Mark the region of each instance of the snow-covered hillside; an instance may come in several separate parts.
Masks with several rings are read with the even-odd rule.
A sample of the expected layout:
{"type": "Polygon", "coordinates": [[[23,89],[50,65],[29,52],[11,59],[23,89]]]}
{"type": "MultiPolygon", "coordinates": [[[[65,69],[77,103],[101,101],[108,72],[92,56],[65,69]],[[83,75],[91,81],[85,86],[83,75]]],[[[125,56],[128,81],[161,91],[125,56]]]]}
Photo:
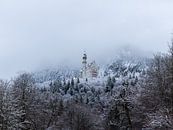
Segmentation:
{"type": "Polygon", "coordinates": [[[138,85],[138,82],[141,76],[145,74],[145,71],[147,67],[146,65],[146,61],[142,61],[145,63],[141,63],[141,61],[130,61],[118,60],[109,64],[104,67],[100,67],[99,74],[97,78],[80,78],[80,71],[78,70],[69,70],[71,69],[63,70],[55,70],[57,69],[51,70],[44,70],[39,72],[33,73],[34,77],[36,80],[37,86],[39,86],[39,88],[46,89],[50,89],[53,91],[58,92],[60,97],[65,101],[71,100],[72,99],[79,100],[79,98],[83,102],[88,103],[95,104],[95,102],[109,102],[112,98],[111,93],[117,93],[117,95],[123,90],[125,86],[129,85],[130,86],[134,86],[134,87],[138,85]]]}
{"type": "Polygon", "coordinates": [[[145,75],[146,71],[147,65],[146,61],[142,61],[144,62],[139,61],[116,60],[111,63],[106,65],[102,65],[106,67],[100,67],[99,74],[97,78],[80,78],[80,71],[78,70],[55,70],[57,69],[51,70],[46,70],[34,73],[33,72],[34,77],[36,80],[37,87],[44,93],[51,93],[52,98],[57,97],[58,94],[58,100],[63,100],[64,104],[68,104],[69,102],[73,102],[85,104],[93,108],[97,108],[100,113],[100,118],[104,118],[105,117],[107,112],[106,112],[108,108],[110,109],[110,105],[113,100],[117,99],[121,99],[121,95],[125,95],[124,94],[125,91],[127,96],[128,95],[126,100],[137,102],[135,98],[137,97],[137,92],[140,91],[140,79],[145,75]]]}
{"type": "Polygon", "coordinates": [[[50,81],[59,80],[64,80],[62,79],[67,78],[69,79],[73,77],[76,78],[74,77],[79,77],[79,70],[66,68],[61,69],[63,68],[58,69],[52,68],[54,69],[46,69],[35,72],[32,73],[33,76],[37,83],[42,83],[50,81]]]}

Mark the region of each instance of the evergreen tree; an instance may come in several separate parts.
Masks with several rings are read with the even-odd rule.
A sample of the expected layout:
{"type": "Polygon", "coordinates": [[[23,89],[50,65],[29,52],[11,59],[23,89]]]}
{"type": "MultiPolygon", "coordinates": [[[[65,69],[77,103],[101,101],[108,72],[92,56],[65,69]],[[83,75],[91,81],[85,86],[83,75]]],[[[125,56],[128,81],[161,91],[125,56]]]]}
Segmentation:
{"type": "Polygon", "coordinates": [[[74,84],[74,79],[72,77],[71,82],[71,86],[74,87],[75,83],[74,84]]]}
{"type": "Polygon", "coordinates": [[[63,100],[61,99],[59,102],[58,114],[56,115],[61,116],[63,114],[64,108],[63,100]]]}
{"type": "Polygon", "coordinates": [[[64,88],[65,95],[66,93],[67,95],[67,92],[70,88],[71,84],[70,86],[70,82],[69,80],[67,84],[64,88]]]}
{"type": "Polygon", "coordinates": [[[88,78],[86,78],[86,82],[88,82],[88,78]]]}
{"type": "Polygon", "coordinates": [[[80,83],[80,79],[78,77],[77,79],[77,84],[79,84],[80,83]]]}
{"type": "Polygon", "coordinates": [[[63,82],[63,86],[66,86],[66,81],[64,77],[63,82]]]}
{"type": "Polygon", "coordinates": [[[114,87],[114,83],[112,82],[112,78],[109,76],[107,80],[106,87],[105,93],[106,92],[112,92],[112,90],[114,87]]]}
{"type": "Polygon", "coordinates": [[[112,79],[111,79],[114,84],[116,83],[115,75],[114,77],[113,75],[112,79]]]}

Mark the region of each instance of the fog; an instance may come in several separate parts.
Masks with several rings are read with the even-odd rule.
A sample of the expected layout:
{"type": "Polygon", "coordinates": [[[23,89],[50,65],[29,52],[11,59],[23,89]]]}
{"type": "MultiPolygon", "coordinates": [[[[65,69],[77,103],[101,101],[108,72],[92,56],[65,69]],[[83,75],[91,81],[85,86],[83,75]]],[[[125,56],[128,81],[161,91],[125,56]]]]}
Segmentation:
{"type": "Polygon", "coordinates": [[[114,58],[121,48],[127,47],[136,48],[132,50],[136,50],[136,55],[139,55],[139,51],[143,55],[151,55],[158,51],[163,52],[167,51],[167,45],[171,38],[173,30],[173,0],[102,0],[88,0],[84,1],[80,0],[30,0],[26,1],[22,0],[0,0],[0,62],[1,60],[0,69],[0,78],[8,78],[21,71],[33,71],[42,68],[54,66],[80,66],[81,61],[81,57],[84,51],[86,51],[91,60],[95,60],[101,63],[114,58]]]}

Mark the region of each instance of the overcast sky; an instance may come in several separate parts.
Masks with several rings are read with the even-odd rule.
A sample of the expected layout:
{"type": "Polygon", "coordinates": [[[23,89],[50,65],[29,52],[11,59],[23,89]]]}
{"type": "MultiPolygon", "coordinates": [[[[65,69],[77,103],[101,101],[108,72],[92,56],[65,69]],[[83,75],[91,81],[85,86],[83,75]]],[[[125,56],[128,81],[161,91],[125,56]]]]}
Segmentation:
{"type": "Polygon", "coordinates": [[[173,0],[0,0],[0,74],[0,78],[8,78],[12,76],[17,72],[25,70],[29,72],[38,68],[42,68],[53,65],[75,65],[80,64],[81,54],[85,51],[89,54],[90,58],[97,60],[98,59],[106,60],[108,57],[116,55],[116,52],[120,46],[129,45],[144,51],[145,52],[154,52],[161,51],[163,52],[167,50],[167,45],[171,38],[171,33],[173,33],[173,0]]]}

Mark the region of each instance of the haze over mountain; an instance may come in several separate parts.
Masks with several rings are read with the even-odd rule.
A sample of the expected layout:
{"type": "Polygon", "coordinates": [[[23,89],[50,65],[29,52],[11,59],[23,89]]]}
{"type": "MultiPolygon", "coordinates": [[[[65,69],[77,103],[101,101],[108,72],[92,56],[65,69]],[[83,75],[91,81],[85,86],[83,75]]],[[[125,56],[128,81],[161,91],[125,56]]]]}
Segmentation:
{"type": "Polygon", "coordinates": [[[173,0],[26,0],[0,0],[0,130],[173,130],[173,7],[173,0]]]}
{"type": "Polygon", "coordinates": [[[167,0],[164,1],[160,0],[152,0],[154,1],[147,0],[143,1],[133,0],[126,1],[118,0],[112,0],[108,1],[100,0],[90,0],[86,1],[74,0],[52,0],[48,1],[44,0],[30,1],[14,0],[16,1],[8,0],[5,1],[0,1],[0,62],[1,60],[0,69],[0,78],[8,78],[12,76],[17,72],[22,70],[29,71],[52,66],[75,66],[79,67],[81,63],[81,56],[85,50],[88,54],[91,60],[96,60],[100,63],[107,62],[114,58],[119,50],[123,46],[131,46],[136,48],[137,52],[135,55],[139,55],[139,52],[147,56],[158,51],[165,52],[167,49],[167,41],[170,41],[173,24],[172,4],[173,6],[173,1],[167,0]]]}

